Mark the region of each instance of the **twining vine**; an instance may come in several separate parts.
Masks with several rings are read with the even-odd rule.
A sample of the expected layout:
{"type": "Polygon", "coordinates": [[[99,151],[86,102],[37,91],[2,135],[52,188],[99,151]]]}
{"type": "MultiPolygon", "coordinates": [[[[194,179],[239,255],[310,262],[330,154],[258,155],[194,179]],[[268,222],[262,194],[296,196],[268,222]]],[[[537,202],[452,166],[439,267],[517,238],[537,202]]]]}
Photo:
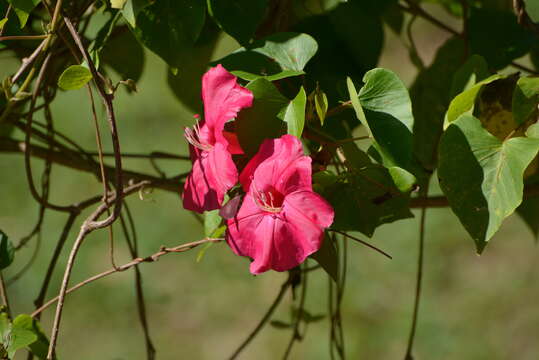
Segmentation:
{"type": "MultiPolygon", "coordinates": [[[[341,310],[346,286],[349,242],[360,244],[390,259],[395,256],[349,232],[360,232],[369,237],[382,224],[413,216],[409,209],[419,209],[419,241],[415,300],[405,360],[413,359],[413,349],[420,308],[427,208],[451,207],[481,251],[501,224],[522,202],[533,201],[539,196],[539,182],[532,166],[538,151],[537,106],[539,101],[537,37],[539,33],[539,14],[527,13],[525,0],[518,0],[499,18],[508,19],[519,41],[524,33],[531,41],[517,43],[523,49],[499,59],[480,46],[473,29],[478,13],[494,11],[480,1],[448,1],[443,4],[448,12],[462,19],[462,31],[457,31],[428,12],[418,0],[384,1],[374,6],[359,1],[326,6],[323,0],[315,11],[304,2],[293,8],[288,0],[239,1],[247,16],[243,25],[231,20],[230,10],[217,1],[172,5],[170,0],[33,1],[31,9],[24,6],[23,1],[11,0],[0,8],[0,52],[9,51],[20,57],[20,67],[2,82],[0,104],[0,152],[22,154],[29,193],[37,203],[38,221],[14,246],[0,230],[0,298],[4,306],[0,313],[1,359],[12,359],[17,350],[27,349],[28,358],[55,359],[67,295],[90,283],[133,268],[138,317],[143,331],[147,359],[155,359],[158,353],[151,336],[140,267],[168,254],[184,252],[214,243],[227,243],[236,254],[253,258],[251,270],[255,275],[272,269],[289,273],[266,312],[229,357],[235,360],[268,323],[292,332],[281,357],[290,358],[295,344],[302,340],[310,323],[318,320],[305,310],[310,271],[325,271],[328,275],[329,358],[346,358],[345,332],[341,310]],[[245,46],[211,65],[208,57],[193,66],[204,66],[205,81],[216,68],[235,85],[232,97],[242,93],[245,101],[234,98],[232,109],[213,136],[205,135],[212,114],[206,110],[203,119],[184,133],[192,154],[122,152],[113,99],[117,91],[136,91],[136,81],[125,77],[115,85],[107,75],[99,57],[109,41],[128,32],[167,63],[173,75],[185,64],[184,53],[196,55],[206,46],[213,46],[221,30],[245,46]],[[395,74],[366,61],[361,71],[357,63],[345,68],[359,73],[322,77],[316,64],[328,67],[327,42],[307,25],[309,18],[319,16],[342,18],[347,11],[379,19],[390,10],[398,16],[386,24],[400,33],[407,18],[406,33],[410,55],[420,74],[409,92],[395,74]],[[238,224],[250,196],[262,211],[261,222],[283,213],[284,203],[300,190],[318,209],[310,221],[316,224],[317,248],[288,262],[290,254],[280,254],[280,262],[260,255],[238,224]],[[212,226],[204,239],[158,249],[152,255],[139,255],[135,215],[131,213],[126,199],[154,189],[182,195],[185,208],[203,214],[196,217],[212,226]],[[412,33],[416,19],[423,19],[454,37],[445,45],[461,58],[456,62],[439,57],[455,68],[451,92],[440,97],[443,109],[427,131],[420,103],[421,76],[427,77],[437,60],[428,69],[422,62],[412,33]],[[28,314],[13,314],[8,286],[22,277],[32,265],[40,249],[43,220],[48,210],[67,214],[35,300],[35,309],[28,314]],[[95,149],[86,150],[70,137],[55,128],[52,106],[59,88],[67,91],[85,87],[96,140],[95,149]],[[53,164],[93,174],[103,188],[102,192],[70,205],[50,202],[51,172],[53,164]],[[104,229],[108,232],[110,269],[71,286],[70,279],[81,246],[90,233],[104,229]],[[257,173],[268,161],[280,162],[263,151],[295,145],[299,189],[259,190],[256,184],[268,178],[257,173]],[[485,119],[489,103],[481,95],[505,80],[513,90],[511,116],[516,124],[503,135],[490,128],[485,119]],[[242,168],[249,176],[237,175],[223,191],[218,180],[200,185],[195,178],[196,168],[219,147],[238,143],[239,152],[230,151],[230,168],[220,163],[221,173],[242,168]],[[471,169],[487,174],[495,167],[498,175],[487,185],[500,190],[515,189],[516,196],[498,199],[474,180],[462,184],[449,155],[463,138],[470,149],[454,154],[471,169]],[[75,223],[86,209],[93,209],[79,228],[67,260],[58,294],[49,298],[48,290],[75,223]],[[6,280],[2,271],[35,238],[35,252],[21,270],[6,280]],[[288,292],[293,295],[294,311],[291,323],[272,322],[272,316],[288,292]],[[193,161],[193,171],[167,177],[156,161],[193,161]],[[116,237],[112,224],[118,223],[132,260],[122,265],[115,262],[116,237]],[[128,170],[121,163],[126,158],[148,159],[157,175],[128,170]],[[94,40],[88,37],[89,21],[100,11],[111,16],[94,40]],[[56,307],[51,331],[41,331],[38,322],[44,310],[56,307]],[[460,194],[472,188],[484,198],[484,206],[465,204],[460,194]],[[427,196],[432,175],[436,168],[444,196],[427,196]],[[470,220],[470,208],[485,210],[489,221],[477,225],[470,220]],[[113,150],[105,151],[99,123],[106,121],[113,150]],[[491,141],[492,152],[470,161],[472,155],[484,150],[474,140],[491,141]],[[44,161],[40,184],[36,183],[32,158],[44,161]],[[432,151],[418,152],[414,145],[436,139],[432,151]],[[523,74],[502,75],[495,72],[509,66],[523,74]],[[261,56],[266,61],[260,69],[256,63],[243,54],[261,56]],[[522,64],[518,57],[529,53],[532,65],[522,64]],[[368,135],[357,136],[353,130],[361,125],[368,135]],[[516,173],[504,161],[522,164],[516,173]],[[98,107],[105,108],[105,119],[98,118],[98,107]],[[369,141],[369,152],[355,145],[369,141]],[[43,112],[44,122],[33,119],[37,112],[43,112]],[[385,119],[392,125],[381,129],[378,124],[385,119]],[[298,163],[308,161],[309,169],[305,171],[298,163]],[[14,128],[24,135],[22,139],[13,135],[14,128]],[[17,16],[22,26],[13,30],[17,16]],[[105,158],[113,159],[113,165],[105,164],[105,158]],[[362,78],[364,85],[356,92],[362,78]]],[[[297,247],[306,246],[302,232],[284,237],[297,247]]],[[[202,83],[202,93],[209,91],[202,83]]]]}

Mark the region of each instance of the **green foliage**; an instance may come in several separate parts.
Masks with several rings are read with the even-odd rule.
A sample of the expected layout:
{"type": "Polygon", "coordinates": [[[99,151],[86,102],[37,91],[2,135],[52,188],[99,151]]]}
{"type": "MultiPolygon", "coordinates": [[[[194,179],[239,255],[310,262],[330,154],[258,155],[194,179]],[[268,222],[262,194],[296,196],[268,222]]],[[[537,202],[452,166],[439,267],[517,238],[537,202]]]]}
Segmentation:
{"type": "Polygon", "coordinates": [[[459,67],[459,63],[463,57],[464,51],[464,44],[459,38],[452,38],[439,48],[433,63],[418,74],[410,89],[414,119],[414,153],[421,164],[428,170],[432,170],[436,167],[438,142],[443,131],[444,116],[451,99],[451,84],[453,79],[453,75],[459,67]]]}
{"type": "Polygon", "coordinates": [[[525,5],[525,9],[531,20],[536,23],[539,23],[539,4],[537,1],[531,0],[523,0],[525,5]]]}
{"type": "Polygon", "coordinates": [[[518,24],[515,15],[509,12],[485,8],[477,8],[473,7],[471,11],[471,15],[469,21],[469,34],[471,53],[483,56],[491,68],[498,69],[504,68],[514,60],[526,54],[536,42],[535,35],[518,24]]]}
{"type": "Polygon", "coordinates": [[[40,359],[46,359],[49,345],[49,341],[44,334],[37,320],[26,314],[20,314],[11,322],[8,316],[5,312],[0,312],[0,326],[1,344],[4,350],[7,354],[7,359],[13,359],[17,350],[26,349],[33,355],[40,359]]]}
{"type": "Polygon", "coordinates": [[[189,55],[189,50],[197,40],[204,26],[206,12],[206,8],[204,2],[196,0],[160,0],[140,10],[136,19],[137,25],[133,29],[135,35],[142,44],[157,54],[173,68],[179,68],[181,65],[181,57],[189,55]]]}
{"type": "Polygon", "coordinates": [[[440,143],[440,155],[439,175],[440,185],[446,195],[451,206],[463,225],[475,241],[478,252],[482,252],[487,242],[499,228],[506,217],[512,214],[522,201],[523,183],[523,172],[537,154],[539,147],[539,138],[517,137],[501,141],[483,128],[480,121],[471,115],[464,114],[451,124],[445,132],[440,143]]]}
{"type": "Polygon", "coordinates": [[[457,119],[461,115],[472,111],[475,103],[476,98],[483,86],[492,82],[499,79],[503,78],[503,75],[496,74],[474,85],[454,98],[451,102],[449,106],[447,111],[446,118],[447,125],[457,119]]]}
{"type": "Polygon", "coordinates": [[[21,28],[25,27],[29,16],[32,11],[42,0],[7,0],[13,7],[19,19],[21,28]]]}
{"type": "Polygon", "coordinates": [[[305,120],[306,99],[306,95],[305,91],[302,86],[297,95],[288,105],[285,110],[283,121],[287,123],[288,133],[300,138],[302,134],[304,126],[305,120]]]}
{"type": "Polygon", "coordinates": [[[236,121],[236,130],[240,144],[245,153],[252,155],[256,153],[264,139],[269,138],[276,138],[283,134],[286,124],[277,117],[289,103],[289,100],[283,96],[271,82],[263,78],[259,78],[248,84],[247,87],[254,95],[254,99],[252,107],[243,110],[239,115],[236,121]]]}
{"type": "Polygon", "coordinates": [[[401,80],[391,71],[384,69],[373,69],[366,73],[363,79],[365,85],[359,90],[359,100],[365,112],[365,117],[374,138],[376,149],[382,157],[385,166],[397,166],[409,168],[412,156],[412,131],[414,122],[409,94],[401,80]]]}
{"type": "Polygon", "coordinates": [[[149,6],[151,2],[148,0],[126,0],[123,5],[122,12],[123,15],[126,20],[132,27],[136,27],[136,20],[139,14],[145,7],[149,6]]]}
{"type": "Polygon", "coordinates": [[[87,67],[80,65],[72,65],[63,71],[58,80],[58,86],[64,90],[74,90],[82,88],[85,85],[92,79],[92,75],[90,71],[87,67]]]}
{"type": "Polygon", "coordinates": [[[8,267],[13,261],[15,252],[12,244],[8,237],[4,232],[0,230],[0,271],[8,267]]]}
{"type": "Polygon", "coordinates": [[[366,235],[371,237],[378,226],[398,220],[412,217],[409,207],[409,196],[401,192],[396,186],[388,170],[382,166],[372,163],[368,156],[353,144],[344,144],[343,149],[348,172],[340,176],[336,182],[324,188],[323,196],[327,198],[335,209],[335,220],[332,228],[343,231],[359,231],[366,235]]]}
{"type": "Polygon", "coordinates": [[[274,81],[288,77],[304,74],[303,70],[307,63],[315,54],[318,48],[316,41],[309,35],[298,33],[278,33],[255,42],[247,48],[241,48],[229,55],[221,59],[214,62],[214,64],[221,63],[224,67],[235,75],[243,79],[251,81],[261,77],[263,77],[270,81],[274,81]]]}
{"type": "Polygon", "coordinates": [[[327,234],[324,238],[321,248],[315,253],[310,256],[312,258],[321,266],[330,277],[333,281],[338,282],[338,254],[333,241],[327,234]]]}
{"type": "Polygon", "coordinates": [[[207,0],[208,9],[211,15],[214,19],[224,31],[233,37],[241,44],[248,44],[253,37],[258,26],[264,17],[268,4],[268,0],[207,0]]]}
{"type": "Polygon", "coordinates": [[[533,114],[537,112],[537,107],[539,103],[539,78],[523,77],[518,79],[513,93],[512,102],[512,110],[515,122],[519,125],[526,122],[530,117],[533,114]]]}

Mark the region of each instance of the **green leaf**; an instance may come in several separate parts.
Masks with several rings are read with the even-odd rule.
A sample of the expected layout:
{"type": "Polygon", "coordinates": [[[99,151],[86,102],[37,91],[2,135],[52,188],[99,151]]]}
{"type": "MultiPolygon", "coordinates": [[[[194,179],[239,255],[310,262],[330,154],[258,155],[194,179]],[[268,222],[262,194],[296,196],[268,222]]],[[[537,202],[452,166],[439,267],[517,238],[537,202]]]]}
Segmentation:
{"type": "Polygon", "coordinates": [[[327,112],[329,106],[327,96],[324,92],[317,88],[314,93],[315,108],[317,115],[320,120],[322,127],[324,123],[327,112]]]}
{"type": "Polygon", "coordinates": [[[167,82],[173,93],[180,102],[196,113],[203,113],[203,108],[201,98],[201,87],[202,83],[201,78],[208,68],[208,64],[216,48],[219,38],[220,29],[211,21],[207,21],[196,43],[189,47],[188,51],[185,52],[186,56],[182,56],[179,60],[179,70],[175,75],[172,71],[168,71],[167,82]]]}
{"type": "Polygon", "coordinates": [[[525,55],[537,41],[535,35],[524,27],[519,25],[515,15],[507,11],[501,11],[493,9],[472,7],[470,16],[468,33],[471,53],[477,54],[483,56],[491,68],[497,69],[501,69],[507,66],[514,60],[525,55]]]}
{"type": "Polygon", "coordinates": [[[237,40],[241,44],[248,44],[253,37],[259,25],[265,16],[268,5],[268,0],[207,0],[209,13],[223,30],[237,40]]]}
{"type": "Polygon", "coordinates": [[[64,90],[73,90],[82,88],[85,85],[92,79],[92,75],[89,69],[81,65],[73,65],[66,68],[60,76],[58,82],[58,86],[64,90]]]}
{"type": "Polygon", "coordinates": [[[524,0],[525,8],[526,13],[527,13],[532,21],[536,23],[539,23],[539,2],[535,0],[524,0]]]}
{"type": "Polygon", "coordinates": [[[219,214],[219,210],[211,210],[213,211],[208,211],[204,212],[204,232],[206,237],[213,237],[214,232],[220,227],[222,220],[221,216],[219,214]]]}
{"type": "Polygon", "coordinates": [[[372,132],[367,121],[364,111],[362,106],[356,89],[351,78],[347,76],[346,82],[347,80],[347,86],[351,103],[356,114],[357,118],[360,122],[367,130],[370,136],[372,136],[372,132]]]}
{"type": "Polygon", "coordinates": [[[472,115],[464,114],[452,123],[447,129],[442,137],[440,144],[439,175],[441,187],[448,199],[450,206],[475,241],[478,252],[482,252],[487,243],[499,228],[506,217],[512,214],[522,201],[523,187],[523,172],[537,154],[539,147],[539,138],[517,137],[502,141],[497,138],[484,129],[480,121],[472,115]]]}
{"type": "Polygon", "coordinates": [[[235,75],[243,79],[251,81],[263,77],[270,81],[278,80],[284,78],[304,74],[303,70],[307,63],[315,54],[318,48],[316,41],[310,36],[306,34],[296,33],[277,33],[255,42],[247,49],[242,47],[229,55],[212,63],[214,64],[221,63],[224,67],[235,75]]]}
{"type": "Polygon", "coordinates": [[[10,320],[7,313],[5,311],[1,311],[3,312],[0,312],[0,343],[4,345],[5,345],[9,342],[9,338],[8,337],[11,330],[11,325],[10,320]]]}
{"type": "Polygon", "coordinates": [[[305,90],[301,86],[300,90],[296,96],[289,104],[286,108],[283,120],[287,123],[288,133],[297,137],[301,138],[304,126],[305,120],[306,99],[306,95],[305,90]]]}
{"type": "Polygon", "coordinates": [[[189,50],[195,42],[203,28],[205,20],[206,8],[204,2],[200,0],[159,0],[141,10],[137,18],[137,25],[133,30],[134,34],[141,43],[159,56],[164,60],[173,68],[179,68],[181,64],[180,59],[184,56],[189,56],[189,50]]]}
{"type": "Polygon", "coordinates": [[[506,77],[500,74],[495,74],[481,81],[458,95],[452,100],[447,111],[446,120],[446,126],[447,126],[461,115],[467,113],[472,113],[475,102],[477,96],[484,85],[491,83],[496,80],[506,77]]]}
{"type": "Polygon", "coordinates": [[[124,17],[131,27],[136,27],[136,20],[139,14],[143,9],[151,4],[149,0],[127,0],[124,5],[121,11],[124,17]]]}
{"type": "Polygon", "coordinates": [[[141,78],[145,62],[145,55],[142,47],[130,31],[123,31],[117,36],[111,38],[105,43],[100,55],[100,59],[102,63],[109,66],[113,69],[120,75],[122,79],[131,79],[136,82],[141,78]],[[124,54],[129,54],[129,58],[127,60],[124,54]]]}
{"type": "MultiPolygon", "coordinates": [[[[32,323],[28,324],[27,315],[20,315],[12,322],[11,330],[9,334],[10,339],[9,344],[7,348],[8,355],[10,359],[14,357],[15,353],[19,350],[27,347],[39,340],[38,332],[32,328],[32,323]]],[[[46,353],[44,357],[40,357],[44,359],[46,356],[46,353]]],[[[32,319],[30,317],[30,322],[32,319]]]]}
{"type": "Polygon", "coordinates": [[[49,342],[40,326],[38,321],[26,314],[21,314],[14,319],[12,326],[12,336],[19,334],[25,334],[23,335],[29,342],[30,338],[35,338],[36,339],[26,345],[34,356],[36,356],[40,359],[46,359],[49,345],[49,342]],[[29,335],[30,334],[34,335],[31,337],[29,335]]]}
{"type": "Polygon", "coordinates": [[[512,111],[515,122],[520,125],[528,120],[532,114],[536,113],[539,102],[539,78],[535,77],[523,77],[518,79],[516,86],[513,93],[512,102],[512,111]]]}
{"type": "Polygon", "coordinates": [[[309,257],[314,258],[318,263],[332,279],[336,282],[338,281],[338,256],[333,240],[326,234],[323,241],[320,249],[309,257]]]}
{"type": "Polygon", "coordinates": [[[472,86],[488,77],[489,76],[488,65],[483,57],[474,54],[468,58],[468,60],[457,70],[453,76],[451,88],[450,97],[453,98],[463,91],[468,89],[472,86]]]}
{"type": "Polygon", "coordinates": [[[419,73],[410,90],[414,119],[414,152],[423,167],[431,171],[436,168],[438,143],[443,131],[444,116],[451,99],[451,83],[455,72],[459,68],[464,55],[464,42],[458,38],[452,38],[439,48],[433,62],[430,66],[419,73]]]}
{"type": "Polygon", "coordinates": [[[116,9],[122,9],[125,4],[127,0],[110,0],[111,6],[111,8],[116,9]]]}
{"type": "Polygon", "coordinates": [[[282,95],[272,83],[265,79],[261,78],[253,81],[245,87],[253,93],[254,99],[252,107],[244,109],[238,114],[235,126],[236,132],[241,146],[247,155],[254,155],[258,150],[261,143],[268,138],[278,138],[285,132],[286,124],[277,117],[289,103],[289,100],[282,95]]]}
{"type": "Polygon", "coordinates": [[[409,168],[412,156],[412,133],[414,120],[412,112],[411,101],[407,89],[397,75],[387,69],[377,68],[367,72],[363,78],[364,84],[359,93],[359,100],[364,111],[365,117],[376,143],[375,147],[382,157],[385,166],[393,166],[397,165],[403,168],[409,168]]]}
{"type": "Polygon", "coordinates": [[[397,34],[401,34],[404,22],[404,13],[399,7],[397,3],[392,5],[383,13],[382,18],[387,25],[397,34]]]}
{"type": "Polygon", "coordinates": [[[346,160],[345,164],[350,171],[341,176],[336,183],[325,188],[322,195],[331,203],[335,211],[335,218],[332,228],[343,231],[359,231],[366,235],[371,237],[378,226],[398,220],[413,217],[409,207],[409,196],[400,192],[394,183],[392,178],[387,169],[370,161],[369,157],[352,143],[347,143],[342,146],[346,160]]]}
{"type": "MultiPolygon", "coordinates": [[[[336,103],[343,100],[347,97],[346,76],[351,77],[354,82],[358,83],[366,71],[376,67],[383,47],[384,37],[383,24],[379,14],[384,11],[383,1],[341,1],[336,7],[318,16],[309,16],[295,26],[294,29],[311,35],[317,41],[319,49],[317,53],[305,68],[306,80],[313,84],[319,83],[326,94],[330,104],[336,103]]],[[[339,121],[331,121],[332,135],[337,135],[341,129],[336,129],[343,124],[339,121]]],[[[349,122],[353,126],[357,126],[357,120],[349,122]]],[[[319,1],[312,1],[313,4],[319,1]]]]}
{"type": "Polygon", "coordinates": [[[22,29],[26,25],[29,15],[34,8],[42,1],[40,0],[7,0],[13,7],[19,19],[21,27],[22,29]]]}
{"type": "Polygon", "coordinates": [[[4,232],[0,230],[0,271],[6,268],[13,262],[15,250],[12,244],[8,237],[4,232]]]}
{"type": "Polygon", "coordinates": [[[4,18],[0,20],[0,31],[2,31],[4,26],[8,20],[8,18],[4,18]]]}
{"type": "Polygon", "coordinates": [[[388,168],[389,173],[391,176],[397,188],[403,193],[409,192],[417,182],[417,180],[415,176],[406,170],[397,166],[393,166],[388,168]]]}

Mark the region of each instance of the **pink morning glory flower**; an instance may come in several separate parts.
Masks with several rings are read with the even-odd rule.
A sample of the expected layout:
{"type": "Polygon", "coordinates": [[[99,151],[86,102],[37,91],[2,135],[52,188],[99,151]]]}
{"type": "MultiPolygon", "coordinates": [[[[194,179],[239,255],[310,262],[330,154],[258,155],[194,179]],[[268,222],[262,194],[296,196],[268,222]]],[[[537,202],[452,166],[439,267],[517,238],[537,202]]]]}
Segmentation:
{"type": "Polygon", "coordinates": [[[238,177],[238,171],[232,159],[232,154],[241,154],[242,150],[234,133],[224,131],[225,123],[235,118],[240,110],[252,106],[253,96],[251,92],[237,84],[237,78],[225,70],[220,64],[203,74],[202,83],[202,97],[204,105],[204,120],[199,121],[194,127],[185,129],[185,136],[190,144],[190,153],[193,163],[192,170],[185,183],[183,195],[183,208],[201,213],[205,211],[217,209],[221,207],[225,193],[237,183],[238,177]]]}
{"type": "Polygon", "coordinates": [[[228,244],[237,255],[251,257],[253,261],[250,266],[251,273],[259,274],[268,270],[286,271],[302,263],[305,258],[319,249],[324,238],[324,229],[332,225],[334,214],[332,207],[320,196],[312,191],[311,168],[311,158],[304,155],[300,140],[291,135],[285,135],[278,139],[269,139],[264,141],[259,151],[251,160],[241,174],[240,180],[246,192],[242,205],[235,217],[227,221],[228,229],[226,239],[228,244]]]}

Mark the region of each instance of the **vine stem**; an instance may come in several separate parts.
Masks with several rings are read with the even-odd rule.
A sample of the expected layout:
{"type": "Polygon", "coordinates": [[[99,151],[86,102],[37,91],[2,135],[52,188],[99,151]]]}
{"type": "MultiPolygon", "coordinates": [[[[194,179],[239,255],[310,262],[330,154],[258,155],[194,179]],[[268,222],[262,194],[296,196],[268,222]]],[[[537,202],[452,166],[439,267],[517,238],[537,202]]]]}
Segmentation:
{"type": "Polygon", "coordinates": [[[331,231],[337,233],[360,243],[374,250],[392,260],[392,256],[386,252],[375,246],[358,238],[341,231],[333,229],[328,229],[328,231],[331,231]]]}
{"type": "MultiPolygon", "coordinates": [[[[58,297],[56,311],[51,332],[51,336],[47,356],[47,360],[53,360],[61,319],[63,307],[69,281],[77,254],[83,241],[87,235],[96,230],[109,225],[107,222],[111,215],[106,219],[101,221],[97,221],[100,216],[110,208],[109,203],[112,202],[116,204],[126,196],[143,188],[149,182],[141,182],[125,188],[122,192],[118,193],[121,189],[117,190],[117,194],[107,201],[104,201],[94,212],[89,215],[83,223],[68,258],[67,264],[65,269],[60,291],[58,297]]],[[[115,204],[115,209],[118,207],[115,204]]]]}
{"type": "Polygon", "coordinates": [[[263,317],[257,325],[253,330],[241,344],[232,355],[229,359],[230,360],[236,359],[239,355],[250,343],[256,336],[259,332],[265,325],[270,318],[273,313],[280,303],[286,291],[291,284],[291,278],[288,278],[281,286],[281,288],[275,299],[263,317]]]}
{"type": "MultiPolygon", "coordinates": [[[[405,360],[413,360],[412,351],[415,338],[420,303],[422,287],[423,267],[425,234],[426,214],[427,207],[422,207],[421,211],[419,229],[419,239],[418,258],[417,265],[416,286],[412,319],[412,323],[405,356],[405,360]]],[[[425,198],[428,194],[428,183],[423,190],[425,198]]]]}
{"type": "Polygon", "coordinates": [[[3,304],[6,308],[7,313],[9,318],[11,318],[11,311],[7,294],[7,292],[2,272],[0,269],[0,294],[3,304]]]}
{"type": "MultiPolygon", "coordinates": [[[[157,252],[152,255],[142,258],[137,258],[127,263],[116,268],[112,268],[108,270],[90,277],[66,290],[66,295],[77,290],[82,287],[95,281],[115,273],[121,272],[143,263],[152,262],[157,261],[160,257],[170,253],[178,253],[185,252],[205,243],[212,242],[219,242],[224,240],[220,238],[207,238],[197,241],[184,244],[171,248],[167,248],[163,247],[157,252]]],[[[60,296],[56,296],[35,310],[31,315],[31,317],[36,317],[46,309],[60,300],[60,296]]]]}

